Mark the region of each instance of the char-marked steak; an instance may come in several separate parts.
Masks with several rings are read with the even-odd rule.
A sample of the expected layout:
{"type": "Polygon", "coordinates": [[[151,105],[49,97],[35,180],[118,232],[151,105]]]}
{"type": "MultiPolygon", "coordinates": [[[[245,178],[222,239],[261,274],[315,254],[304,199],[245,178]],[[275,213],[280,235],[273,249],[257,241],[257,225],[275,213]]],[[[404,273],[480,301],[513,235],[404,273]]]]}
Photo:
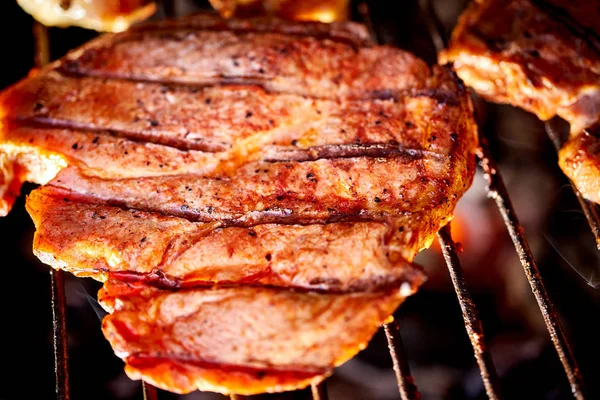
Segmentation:
{"type": "Polygon", "coordinates": [[[394,48],[369,44],[364,27],[354,24],[285,23],[270,19],[223,21],[213,16],[203,15],[139,26],[121,34],[103,36],[0,93],[0,187],[6,213],[24,180],[44,184],[29,195],[26,206],[36,226],[34,253],[50,266],[106,282],[99,299],[111,314],[103,320],[103,330],[130,377],[145,380],[167,390],[182,393],[197,389],[246,394],[297,389],[321,380],[363,348],[406,296],[416,291],[425,278],[421,268],[412,263],[417,252],[429,246],[437,230],[452,218],[452,210],[473,179],[476,137],[470,97],[450,68],[430,67],[412,55],[394,48]]]}

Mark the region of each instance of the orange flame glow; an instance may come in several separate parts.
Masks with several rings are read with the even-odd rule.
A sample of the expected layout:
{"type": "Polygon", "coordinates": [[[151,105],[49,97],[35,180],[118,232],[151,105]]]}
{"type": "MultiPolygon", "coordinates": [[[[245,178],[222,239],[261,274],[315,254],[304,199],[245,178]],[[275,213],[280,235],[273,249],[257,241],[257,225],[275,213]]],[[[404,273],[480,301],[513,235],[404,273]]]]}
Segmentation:
{"type": "Polygon", "coordinates": [[[344,20],[348,19],[348,10],[349,0],[306,0],[302,1],[288,0],[209,0],[212,5],[223,17],[228,18],[234,16],[245,16],[270,15],[293,20],[328,22],[344,20]]]}

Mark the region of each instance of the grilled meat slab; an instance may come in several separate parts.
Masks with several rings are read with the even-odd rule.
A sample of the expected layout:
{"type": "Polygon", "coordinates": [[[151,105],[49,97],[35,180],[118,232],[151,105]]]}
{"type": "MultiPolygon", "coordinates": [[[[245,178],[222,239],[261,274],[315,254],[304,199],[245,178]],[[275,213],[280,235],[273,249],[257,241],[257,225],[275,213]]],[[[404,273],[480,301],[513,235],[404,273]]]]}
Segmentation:
{"type": "Polygon", "coordinates": [[[302,293],[255,287],[208,289],[195,289],[171,292],[134,284],[109,281],[99,293],[99,301],[111,314],[103,319],[102,329],[117,354],[127,362],[126,371],[132,378],[142,378],[159,387],[168,387],[177,392],[184,393],[197,389],[228,393],[251,394],[269,391],[291,390],[321,381],[335,367],[355,355],[368,342],[378,326],[382,324],[410,291],[400,293],[396,290],[390,293],[358,293],[341,295],[302,293]]]}
{"type": "Polygon", "coordinates": [[[600,125],[596,125],[587,129],[581,134],[571,138],[561,149],[559,155],[559,164],[561,168],[570,179],[576,183],[576,187],[583,196],[596,203],[600,203],[600,129],[600,125]]]}
{"type": "Polygon", "coordinates": [[[600,14],[598,1],[526,0],[477,0],[472,3],[462,15],[453,33],[449,48],[440,54],[441,63],[452,62],[457,74],[480,95],[494,102],[509,103],[534,113],[542,120],[547,120],[557,115],[570,122],[572,133],[576,133],[600,119],[600,14]]]}
{"type": "Polygon", "coordinates": [[[424,274],[411,262],[418,251],[429,246],[439,228],[450,220],[455,204],[473,180],[476,134],[469,95],[449,68],[428,65],[399,49],[370,45],[364,28],[354,24],[298,24],[269,19],[224,21],[203,15],[137,26],[122,34],[103,36],[0,94],[0,184],[6,213],[25,179],[45,185],[30,194],[26,206],[35,223],[34,253],[46,264],[106,282],[100,297],[112,314],[105,319],[104,332],[118,355],[126,361],[129,376],[146,380],[164,389],[182,393],[197,389],[250,394],[301,387],[318,380],[359,351],[397,306],[424,281],[424,274]]]}
{"type": "Polygon", "coordinates": [[[599,163],[592,161],[596,154],[585,154],[586,149],[597,147],[595,135],[578,137],[586,128],[600,121],[600,1],[528,0],[478,0],[471,3],[461,17],[453,33],[449,48],[440,54],[440,63],[452,62],[457,74],[480,95],[489,100],[501,103],[509,103],[536,114],[543,121],[558,115],[571,123],[571,140],[561,152],[559,162],[563,170],[574,182],[580,192],[589,200],[598,202],[600,197],[598,186],[594,181],[600,177],[599,163]]]}
{"type": "MultiPolygon", "coordinates": [[[[447,70],[435,66],[429,79],[430,88],[406,94],[398,99],[374,100],[323,100],[294,95],[268,92],[258,86],[236,86],[196,88],[83,77],[77,78],[65,76],[52,69],[19,83],[0,95],[0,115],[5,115],[4,127],[0,132],[0,151],[18,167],[20,174],[13,177],[12,191],[4,196],[4,209],[8,211],[21,181],[28,180],[43,184],[48,182],[58,170],[68,164],[79,167],[87,175],[105,178],[123,178],[189,174],[227,175],[248,161],[317,161],[321,159],[361,157],[396,157],[436,166],[448,181],[468,185],[467,150],[473,146],[472,123],[462,89],[447,70]],[[28,168],[34,162],[45,167],[28,168]]],[[[419,66],[427,70],[426,66],[415,59],[419,66]]]]}

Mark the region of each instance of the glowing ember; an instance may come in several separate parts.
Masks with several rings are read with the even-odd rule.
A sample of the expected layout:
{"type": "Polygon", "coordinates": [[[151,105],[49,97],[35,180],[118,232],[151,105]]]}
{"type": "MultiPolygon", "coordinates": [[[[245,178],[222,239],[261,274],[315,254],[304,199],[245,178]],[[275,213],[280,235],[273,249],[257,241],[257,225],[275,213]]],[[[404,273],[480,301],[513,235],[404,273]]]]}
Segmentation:
{"type": "Polygon", "coordinates": [[[223,16],[227,18],[234,16],[245,16],[270,15],[293,20],[328,22],[344,20],[348,19],[348,0],[333,0],[321,1],[309,0],[300,2],[289,0],[209,0],[213,7],[223,16]]]}

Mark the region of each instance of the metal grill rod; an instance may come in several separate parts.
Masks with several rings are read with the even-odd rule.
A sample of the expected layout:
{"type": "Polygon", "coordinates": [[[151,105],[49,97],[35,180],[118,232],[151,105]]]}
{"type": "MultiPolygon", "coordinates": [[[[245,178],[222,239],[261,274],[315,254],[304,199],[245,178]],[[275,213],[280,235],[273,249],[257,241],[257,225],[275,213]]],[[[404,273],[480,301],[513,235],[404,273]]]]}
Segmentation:
{"type": "Polygon", "coordinates": [[[328,400],[328,395],[325,381],[323,381],[318,384],[314,385],[316,384],[311,385],[311,389],[312,397],[313,400],[328,400]]]}
{"type": "Polygon", "coordinates": [[[68,361],[68,348],[66,326],[66,312],[65,314],[66,304],[64,282],[64,272],[61,270],[50,270],[51,283],[53,322],[53,338],[55,362],[56,391],[58,400],[70,400],[70,395],[68,361]]]}
{"type": "Polygon", "coordinates": [[[456,245],[451,236],[450,223],[441,229],[438,233],[438,238],[451,278],[461,309],[465,327],[474,351],[475,356],[485,388],[487,394],[490,399],[500,399],[499,382],[495,367],[490,353],[485,342],[483,328],[477,312],[476,307],[467,289],[463,274],[462,268],[457,253],[456,245]]]}
{"type": "Polygon", "coordinates": [[[158,398],[158,393],[156,388],[149,384],[145,382],[142,382],[143,399],[146,400],[157,400],[158,398]]]}
{"type": "MultiPolygon", "coordinates": [[[[68,347],[66,329],[66,303],[64,283],[64,272],[61,270],[56,270],[50,269],[51,291],[51,298],[53,322],[53,339],[54,353],[55,375],[55,388],[58,400],[66,400],[70,399],[69,375],[68,366],[68,347]]],[[[49,42],[48,31],[46,27],[34,20],[33,28],[34,44],[35,48],[34,61],[36,67],[40,68],[49,63],[49,42]]]]}
{"type": "Polygon", "coordinates": [[[488,197],[492,198],[496,203],[508,230],[523,268],[539,307],[551,339],[560,359],[570,384],[573,396],[578,399],[584,399],[583,390],[583,382],[580,372],[558,318],[555,308],[549,297],[544,285],[537,265],[516,214],[501,176],[493,159],[486,138],[481,135],[480,140],[480,148],[477,153],[480,164],[484,171],[484,176],[487,182],[488,197]]]}
{"type": "Polygon", "coordinates": [[[417,387],[411,374],[400,332],[397,322],[395,321],[384,325],[384,328],[390,353],[393,363],[393,367],[396,377],[401,399],[404,400],[419,400],[421,397],[417,387]]]}
{"type": "MultiPolygon", "coordinates": [[[[558,318],[555,308],[549,297],[544,285],[536,263],[505,186],[489,147],[488,141],[481,130],[479,130],[480,147],[477,152],[479,163],[485,173],[484,177],[487,182],[488,197],[494,199],[502,216],[538,305],[554,346],[558,354],[570,384],[572,394],[577,399],[584,399],[583,381],[580,372],[558,318]]],[[[435,12],[431,0],[425,0],[424,14],[429,21],[431,36],[439,38],[433,42],[438,45],[443,44],[436,51],[440,51],[447,46],[447,38],[443,30],[443,25],[435,12]]]]}

